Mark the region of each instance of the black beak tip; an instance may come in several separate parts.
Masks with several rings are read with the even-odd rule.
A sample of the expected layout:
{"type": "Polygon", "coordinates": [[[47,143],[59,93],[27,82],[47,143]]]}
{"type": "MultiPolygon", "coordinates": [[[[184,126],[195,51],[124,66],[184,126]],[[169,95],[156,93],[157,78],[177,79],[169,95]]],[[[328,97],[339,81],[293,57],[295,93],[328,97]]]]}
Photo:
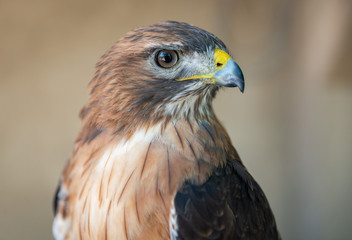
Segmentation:
{"type": "Polygon", "coordinates": [[[238,88],[243,94],[244,90],[245,87],[243,75],[242,74],[240,78],[235,77],[237,78],[233,79],[230,80],[232,81],[230,81],[223,85],[223,86],[228,87],[238,87],[238,88]]]}
{"type": "Polygon", "coordinates": [[[237,86],[241,92],[242,94],[244,92],[245,86],[243,79],[242,82],[239,84],[237,86]]]}
{"type": "Polygon", "coordinates": [[[236,74],[236,78],[234,82],[241,92],[242,94],[244,91],[245,85],[243,73],[239,66],[237,64],[238,69],[237,67],[236,71],[237,69],[236,74]]]}

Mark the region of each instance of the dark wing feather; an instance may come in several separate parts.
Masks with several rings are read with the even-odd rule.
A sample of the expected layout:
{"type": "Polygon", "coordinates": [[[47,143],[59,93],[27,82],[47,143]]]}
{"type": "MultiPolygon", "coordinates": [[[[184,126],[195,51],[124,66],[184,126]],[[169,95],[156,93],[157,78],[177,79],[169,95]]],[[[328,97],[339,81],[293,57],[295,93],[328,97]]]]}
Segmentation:
{"type": "Polygon", "coordinates": [[[209,179],[201,186],[194,185],[190,182],[186,182],[183,187],[177,194],[174,200],[177,217],[178,233],[178,239],[257,239],[280,239],[276,226],[275,220],[267,200],[261,188],[243,166],[240,162],[229,159],[226,166],[217,168],[209,179]]]}
{"type": "Polygon", "coordinates": [[[53,201],[53,207],[54,215],[58,214],[57,213],[58,208],[59,196],[60,188],[60,184],[59,184],[56,189],[53,201]]]}

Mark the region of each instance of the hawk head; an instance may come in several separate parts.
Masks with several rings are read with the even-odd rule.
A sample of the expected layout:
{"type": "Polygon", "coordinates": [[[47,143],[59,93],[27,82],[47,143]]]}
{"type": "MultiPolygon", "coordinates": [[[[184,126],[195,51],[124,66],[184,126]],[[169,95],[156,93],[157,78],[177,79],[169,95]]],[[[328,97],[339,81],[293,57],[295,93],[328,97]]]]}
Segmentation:
{"type": "Polygon", "coordinates": [[[96,67],[96,74],[90,84],[90,100],[81,112],[81,116],[86,123],[101,128],[114,128],[115,132],[124,131],[130,131],[134,128],[157,123],[164,120],[168,121],[172,118],[191,120],[203,120],[213,117],[211,102],[220,87],[238,87],[242,93],[244,89],[244,81],[242,71],[229,55],[226,47],[222,41],[212,34],[206,31],[189,24],[169,21],[150,26],[138,28],[129,32],[117,42],[102,56],[96,67]]]}

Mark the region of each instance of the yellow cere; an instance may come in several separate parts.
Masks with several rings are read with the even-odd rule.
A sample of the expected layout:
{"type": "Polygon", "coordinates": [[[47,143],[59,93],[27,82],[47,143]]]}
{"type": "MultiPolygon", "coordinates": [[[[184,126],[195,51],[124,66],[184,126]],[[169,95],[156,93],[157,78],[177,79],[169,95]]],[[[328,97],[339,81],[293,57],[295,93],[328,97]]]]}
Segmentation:
{"type": "Polygon", "coordinates": [[[214,52],[214,60],[216,67],[217,71],[218,71],[225,67],[229,59],[231,58],[230,55],[223,51],[219,49],[216,49],[214,52]]]}
{"type": "MultiPolygon", "coordinates": [[[[214,61],[216,69],[216,72],[220,70],[225,67],[229,59],[231,58],[230,55],[223,51],[219,49],[216,49],[214,52],[214,61]]],[[[186,78],[178,79],[176,80],[178,81],[182,81],[194,79],[211,79],[212,81],[208,83],[215,83],[215,79],[213,79],[215,72],[214,73],[202,74],[191,76],[186,78]]]]}

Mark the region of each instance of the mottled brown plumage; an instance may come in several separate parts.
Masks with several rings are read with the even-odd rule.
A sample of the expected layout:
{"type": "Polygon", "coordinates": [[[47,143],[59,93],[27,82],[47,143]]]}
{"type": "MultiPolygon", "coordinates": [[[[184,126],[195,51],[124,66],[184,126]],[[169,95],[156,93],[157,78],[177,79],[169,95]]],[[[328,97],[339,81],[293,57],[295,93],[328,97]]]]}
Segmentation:
{"type": "MultiPolygon", "coordinates": [[[[105,53],[97,64],[95,76],[90,84],[90,99],[81,112],[82,129],[77,138],[73,155],[63,171],[55,201],[55,216],[53,232],[56,239],[239,239],[279,239],[275,221],[263,192],[244,167],[225,130],[216,117],[212,108],[212,100],[221,86],[237,86],[243,91],[243,76],[237,65],[229,58],[225,45],[212,34],[188,24],[175,22],[166,22],[132,30],[105,53]],[[166,68],[157,63],[160,51],[170,52],[179,57],[177,63],[166,68]],[[221,57],[216,59],[216,53],[220,53],[221,57]]],[[[166,62],[171,59],[160,58],[166,62]]]]}

